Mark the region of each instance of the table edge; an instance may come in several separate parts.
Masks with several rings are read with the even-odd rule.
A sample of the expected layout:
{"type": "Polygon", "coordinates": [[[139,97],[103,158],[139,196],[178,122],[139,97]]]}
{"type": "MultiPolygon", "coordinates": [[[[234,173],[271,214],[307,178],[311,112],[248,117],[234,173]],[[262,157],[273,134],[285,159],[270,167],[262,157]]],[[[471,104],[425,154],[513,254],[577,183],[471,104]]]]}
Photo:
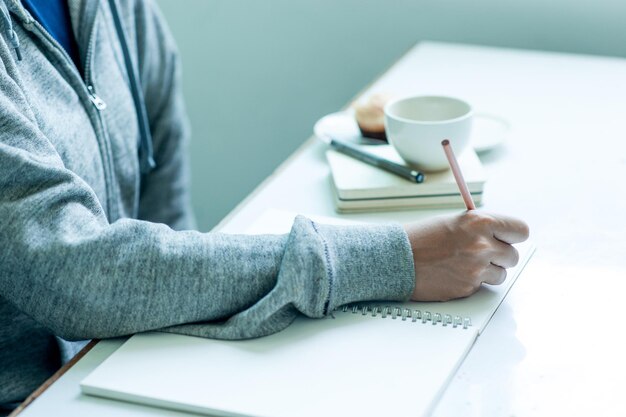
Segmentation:
{"type": "MultiPolygon", "coordinates": [[[[210,232],[218,232],[224,228],[231,220],[241,212],[248,203],[266,188],[271,181],[273,179],[287,168],[297,157],[308,149],[318,140],[315,135],[311,135],[292,153],[285,160],[279,164],[275,170],[258,185],[219,222],[210,232]]],[[[8,417],[16,417],[21,413],[90,351],[95,347],[100,340],[98,339],[93,339],[70,360],[27,397],[17,408],[10,413],[8,417]]],[[[353,101],[357,100],[396,65],[400,61],[423,42],[416,42],[408,48],[396,59],[382,71],[370,82],[355,95],[341,110],[347,109],[353,101]]]]}

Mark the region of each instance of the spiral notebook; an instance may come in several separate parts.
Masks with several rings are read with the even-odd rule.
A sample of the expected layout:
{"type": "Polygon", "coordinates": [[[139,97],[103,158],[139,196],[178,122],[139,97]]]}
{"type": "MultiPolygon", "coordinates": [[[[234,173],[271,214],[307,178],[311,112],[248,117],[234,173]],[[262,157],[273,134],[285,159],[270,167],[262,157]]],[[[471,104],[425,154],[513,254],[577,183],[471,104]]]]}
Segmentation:
{"type": "MultiPolygon", "coordinates": [[[[212,340],[162,333],[146,333],[133,336],[80,384],[84,394],[213,416],[280,417],[360,416],[367,417],[393,416],[402,417],[427,415],[516,279],[533,252],[532,244],[520,245],[521,262],[510,273],[505,285],[485,288],[470,298],[443,303],[362,303],[338,308],[331,317],[323,319],[299,318],[284,331],[264,338],[241,341],[212,340]]],[[[294,215],[270,210],[249,231],[278,233],[287,231],[294,215]]]]}

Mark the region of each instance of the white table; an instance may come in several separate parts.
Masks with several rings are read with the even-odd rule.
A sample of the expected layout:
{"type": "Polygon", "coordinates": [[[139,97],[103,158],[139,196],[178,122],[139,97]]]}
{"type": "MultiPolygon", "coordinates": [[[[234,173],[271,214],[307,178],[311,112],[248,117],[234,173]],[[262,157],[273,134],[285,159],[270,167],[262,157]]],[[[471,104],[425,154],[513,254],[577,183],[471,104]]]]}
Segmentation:
{"type": "MultiPolygon", "coordinates": [[[[621,326],[626,317],[621,305],[626,304],[626,143],[626,60],[421,42],[364,92],[389,91],[405,94],[439,94],[463,97],[478,110],[497,114],[511,121],[512,129],[503,147],[481,156],[490,176],[484,194],[484,209],[520,216],[529,222],[538,251],[484,333],[480,337],[435,409],[434,416],[626,415],[626,400],[622,397],[626,381],[626,343],[622,342],[621,326]]],[[[267,207],[320,215],[334,215],[323,145],[312,137],[217,227],[224,232],[241,232],[267,207]]],[[[20,416],[182,416],[184,414],[82,396],[77,383],[121,344],[120,339],[101,342],[26,410],[20,416]]],[[[351,215],[354,219],[412,221],[440,213],[433,210],[351,215]]]]}

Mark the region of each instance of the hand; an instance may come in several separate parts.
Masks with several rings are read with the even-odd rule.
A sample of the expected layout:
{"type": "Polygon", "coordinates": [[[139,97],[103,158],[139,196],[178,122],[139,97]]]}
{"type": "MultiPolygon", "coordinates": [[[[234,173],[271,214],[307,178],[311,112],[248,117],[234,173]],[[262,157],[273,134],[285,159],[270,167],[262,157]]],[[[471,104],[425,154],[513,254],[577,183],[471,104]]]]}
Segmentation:
{"type": "Polygon", "coordinates": [[[478,290],[482,283],[496,285],[502,283],[506,277],[506,268],[515,266],[519,259],[519,254],[511,244],[521,242],[527,239],[529,234],[528,226],[522,221],[508,217],[483,213],[474,209],[455,216],[438,218],[425,222],[405,225],[413,253],[416,283],[411,299],[415,301],[442,301],[469,296],[478,290]]]}

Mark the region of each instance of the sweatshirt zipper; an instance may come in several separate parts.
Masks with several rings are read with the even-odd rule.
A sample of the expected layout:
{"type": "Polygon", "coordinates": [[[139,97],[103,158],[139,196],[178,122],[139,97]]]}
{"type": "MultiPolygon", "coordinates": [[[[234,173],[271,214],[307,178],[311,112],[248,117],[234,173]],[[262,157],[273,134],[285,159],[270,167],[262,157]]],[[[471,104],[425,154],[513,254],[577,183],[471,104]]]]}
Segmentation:
{"type": "Polygon", "coordinates": [[[90,32],[87,51],[84,65],[85,65],[83,78],[86,85],[88,91],[89,97],[94,106],[100,111],[105,110],[107,107],[106,103],[96,94],[94,86],[91,79],[91,66],[93,59],[93,52],[95,41],[95,25],[96,23],[94,19],[94,25],[90,32]]]}
{"type": "Polygon", "coordinates": [[[87,85],[87,91],[88,89],[90,99],[94,106],[100,111],[104,110],[108,107],[107,106],[106,102],[95,93],[95,88],[91,85],[87,85]]]}
{"type": "MultiPolygon", "coordinates": [[[[93,21],[93,26],[90,31],[87,51],[85,57],[83,77],[74,64],[70,65],[75,69],[75,73],[81,79],[85,94],[97,111],[95,112],[96,126],[94,126],[96,139],[99,145],[105,179],[106,200],[105,204],[105,208],[109,221],[112,222],[120,217],[114,192],[113,183],[115,179],[110,146],[110,140],[101,112],[107,108],[107,104],[101,97],[97,95],[96,90],[93,84],[91,67],[93,62],[93,51],[95,43],[95,34],[97,22],[97,17],[93,21]]],[[[28,19],[28,23],[32,25],[39,33],[42,36],[51,43],[67,62],[72,62],[71,57],[67,53],[49,33],[35,19],[28,19]]]]}
{"type": "MultiPolygon", "coordinates": [[[[110,139],[101,112],[107,108],[107,104],[102,98],[97,95],[95,87],[92,78],[93,51],[95,46],[95,36],[97,21],[97,17],[94,18],[93,25],[90,31],[84,66],[84,84],[91,102],[97,110],[97,116],[100,132],[96,131],[96,136],[100,145],[103,167],[105,178],[105,185],[107,196],[107,210],[109,221],[112,222],[120,217],[117,208],[117,201],[114,201],[114,195],[113,182],[115,178],[111,149],[110,139]]],[[[71,58],[66,54],[68,59],[71,58]]]]}

